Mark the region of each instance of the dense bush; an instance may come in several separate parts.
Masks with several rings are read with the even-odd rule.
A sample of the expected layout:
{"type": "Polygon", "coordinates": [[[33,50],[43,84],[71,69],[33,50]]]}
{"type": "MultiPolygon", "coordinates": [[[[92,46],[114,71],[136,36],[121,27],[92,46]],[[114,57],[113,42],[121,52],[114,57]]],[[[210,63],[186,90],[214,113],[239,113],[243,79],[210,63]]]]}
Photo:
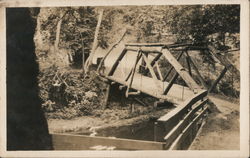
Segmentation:
{"type": "Polygon", "coordinates": [[[51,67],[43,70],[40,74],[39,78],[40,96],[43,101],[42,107],[47,113],[49,118],[69,118],[84,115],[90,115],[94,109],[98,108],[102,105],[104,94],[106,87],[104,83],[97,77],[95,73],[91,73],[87,76],[83,76],[82,73],[76,70],[70,70],[60,69],[55,66],[51,67]]]}

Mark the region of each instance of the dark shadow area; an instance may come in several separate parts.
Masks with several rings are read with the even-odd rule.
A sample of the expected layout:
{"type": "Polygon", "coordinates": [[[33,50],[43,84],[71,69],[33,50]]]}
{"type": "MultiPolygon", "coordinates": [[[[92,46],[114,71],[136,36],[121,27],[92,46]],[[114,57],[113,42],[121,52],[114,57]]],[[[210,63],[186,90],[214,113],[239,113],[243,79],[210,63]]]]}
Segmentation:
{"type": "Polygon", "coordinates": [[[37,74],[38,76],[39,70],[38,63],[36,62],[35,47],[33,39],[36,26],[36,20],[32,18],[33,15],[37,15],[39,12],[39,8],[34,8],[30,9],[26,8],[6,8],[7,50],[7,150],[39,150],[52,149],[51,138],[48,132],[48,125],[41,107],[41,102],[38,93],[37,74]]]}

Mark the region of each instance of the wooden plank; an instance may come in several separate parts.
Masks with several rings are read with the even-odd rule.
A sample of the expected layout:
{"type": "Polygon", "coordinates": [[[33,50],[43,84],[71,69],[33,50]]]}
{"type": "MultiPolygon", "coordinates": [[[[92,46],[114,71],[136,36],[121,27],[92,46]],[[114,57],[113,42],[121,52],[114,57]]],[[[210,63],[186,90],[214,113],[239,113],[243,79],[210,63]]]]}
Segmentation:
{"type": "Polygon", "coordinates": [[[126,53],[128,51],[125,49],[124,48],[121,54],[120,54],[115,62],[108,73],[107,72],[108,76],[112,76],[119,63],[126,53]]]}
{"type": "MultiPolygon", "coordinates": [[[[144,76],[137,73],[135,73],[135,75],[133,83],[131,88],[135,90],[137,90],[141,91],[141,92],[156,98],[165,100],[166,101],[179,105],[183,103],[183,99],[185,100],[193,96],[193,91],[189,88],[185,86],[184,89],[185,92],[183,98],[182,97],[180,94],[181,94],[183,90],[183,86],[176,84],[173,85],[168,94],[169,95],[163,95],[163,89],[165,86],[166,88],[169,83],[167,82],[163,82],[159,80],[158,81],[161,86],[162,84],[162,88],[160,89],[157,88],[154,83],[153,79],[150,77],[144,76]]],[[[119,76],[106,76],[106,78],[112,81],[116,82],[125,86],[128,86],[128,82],[125,82],[123,78],[119,78],[119,76]]]]}
{"type": "Polygon", "coordinates": [[[218,77],[213,83],[211,87],[209,88],[208,92],[210,93],[216,86],[225,74],[227,71],[228,70],[226,66],[224,68],[218,77]]]}
{"type": "Polygon", "coordinates": [[[150,63],[147,58],[145,54],[142,54],[147,67],[149,69],[150,73],[152,76],[154,82],[157,87],[157,88],[161,89],[161,87],[158,83],[157,80],[158,80],[156,75],[154,71],[152,65],[151,67],[150,63]]]}
{"type": "Polygon", "coordinates": [[[105,146],[112,147],[116,147],[116,149],[125,150],[163,150],[164,148],[164,144],[166,143],[149,141],[135,140],[116,138],[101,137],[97,136],[93,137],[81,135],[61,134],[52,134],[51,133],[53,146],[55,150],[90,150],[91,148],[92,147],[100,145],[105,146]]]}
{"type": "Polygon", "coordinates": [[[162,52],[165,57],[169,62],[175,69],[186,83],[194,92],[194,93],[198,92],[201,88],[200,87],[192,78],[188,73],[183,67],[174,57],[167,49],[163,49],[163,51],[162,52]]]}
{"type": "Polygon", "coordinates": [[[175,126],[179,123],[179,122],[185,115],[192,106],[197,102],[207,96],[207,91],[205,90],[203,90],[201,91],[193,96],[194,97],[191,97],[176,108],[165,115],[159,118],[157,121],[162,122],[165,126],[166,130],[166,134],[175,126]]]}
{"type": "Polygon", "coordinates": [[[167,95],[167,93],[168,93],[170,89],[173,85],[177,78],[178,78],[179,74],[178,75],[177,71],[169,83],[166,89],[164,90],[163,95],[167,95]]]}
{"type": "MultiPolygon", "coordinates": [[[[166,81],[167,78],[170,74],[174,67],[171,65],[171,67],[165,76],[164,75],[163,81],[166,81]]],[[[184,52],[181,52],[177,58],[177,61],[179,61],[181,57],[184,52]]]]}
{"type": "Polygon", "coordinates": [[[195,117],[195,119],[191,122],[189,124],[184,130],[178,137],[174,142],[169,149],[172,150],[183,150],[188,149],[189,145],[191,144],[197,133],[199,128],[197,126],[198,121],[202,118],[208,109],[208,107],[207,107],[202,110],[202,111],[199,115],[195,117]]]}
{"type": "Polygon", "coordinates": [[[206,100],[197,102],[193,109],[185,116],[183,120],[182,120],[167,134],[164,138],[164,139],[166,142],[166,148],[169,148],[170,146],[179,135],[188,125],[192,118],[193,118],[195,113],[199,110],[204,107],[205,104],[207,104],[208,100],[207,98],[206,100]]]}

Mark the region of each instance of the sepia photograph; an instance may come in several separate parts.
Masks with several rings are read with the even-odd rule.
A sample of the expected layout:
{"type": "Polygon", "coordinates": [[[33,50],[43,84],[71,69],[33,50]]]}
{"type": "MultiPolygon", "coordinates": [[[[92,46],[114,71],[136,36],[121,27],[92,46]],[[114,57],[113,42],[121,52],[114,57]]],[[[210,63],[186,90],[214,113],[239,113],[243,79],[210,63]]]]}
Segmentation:
{"type": "Polygon", "coordinates": [[[130,153],[134,151],[150,151],[151,155],[160,151],[238,151],[237,157],[247,156],[248,150],[241,153],[244,142],[249,142],[249,137],[245,134],[243,140],[242,132],[249,132],[248,112],[249,106],[249,66],[249,49],[242,45],[249,42],[249,35],[242,32],[243,27],[242,21],[243,5],[239,3],[222,3],[160,4],[156,3],[137,5],[133,3],[124,5],[111,4],[103,5],[99,3],[91,5],[72,5],[68,4],[59,6],[49,5],[22,5],[16,2],[1,8],[5,20],[1,24],[1,29],[6,37],[1,42],[1,50],[7,51],[1,60],[1,71],[5,71],[5,89],[0,92],[5,92],[5,103],[1,110],[6,118],[0,120],[6,123],[4,139],[1,143],[5,152],[26,151],[46,151],[50,152],[63,151],[72,151],[92,152],[108,151],[110,156],[117,151],[126,151],[130,153]]]}

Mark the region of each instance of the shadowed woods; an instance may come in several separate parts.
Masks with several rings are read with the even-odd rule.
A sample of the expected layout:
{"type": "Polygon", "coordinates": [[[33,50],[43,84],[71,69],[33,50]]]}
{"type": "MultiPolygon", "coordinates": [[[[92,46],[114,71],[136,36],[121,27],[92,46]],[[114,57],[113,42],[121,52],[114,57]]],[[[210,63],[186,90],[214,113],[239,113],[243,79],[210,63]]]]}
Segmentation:
{"type": "Polygon", "coordinates": [[[38,90],[37,77],[39,69],[36,61],[35,50],[33,39],[36,25],[36,21],[32,18],[32,14],[39,14],[39,9],[37,8],[30,10],[26,8],[6,8],[7,38],[7,150],[35,150],[52,149],[51,139],[48,133],[47,123],[41,108],[41,102],[38,95],[38,90]]]}

